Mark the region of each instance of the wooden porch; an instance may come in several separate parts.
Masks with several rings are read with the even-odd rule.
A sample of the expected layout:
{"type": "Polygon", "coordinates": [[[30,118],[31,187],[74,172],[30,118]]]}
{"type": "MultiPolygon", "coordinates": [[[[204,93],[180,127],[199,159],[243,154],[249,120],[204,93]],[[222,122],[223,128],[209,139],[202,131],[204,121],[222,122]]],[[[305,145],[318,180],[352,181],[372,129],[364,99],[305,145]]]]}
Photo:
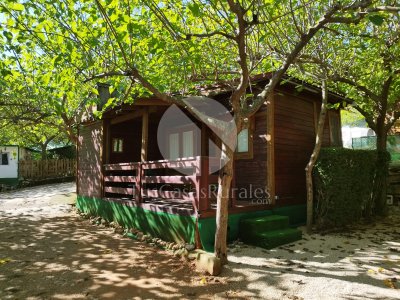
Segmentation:
{"type": "MultiPolygon", "coordinates": [[[[123,109],[117,116],[113,110],[103,120],[104,135],[102,167],[102,195],[105,200],[123,203],[130,206],[137,206],[148,210],[165,212],[183,215],[197,215],[203,217],[216,215],[216,199],[218,184],[218,173],[220,162],[218,150],[209,145],[218,143],[210,129],[202,123],[194,119],[176,117],[177,121],[174,127],[164,129],[161,140],[157,140],[157,129],[165,127],[159,123],[168,106],[164,105],[158,105],[152,106],[140,105],[133,111],[129,108],[123,109]],[[179,137],[177,144],[176,153],[161,153],[160,144],[170,151],[168,133],[179,137]],[[191,137],[191,146],[185,149],[186,142],[182,137],[188,133],[191,137]],[[118,140],[123,144],[119,150],[118,140]]],[[[243,178],[251,170],[253,157],[241,161],[235,160],[236,167],[229,202],[230,213],[270,209],[271,205],[265,203],[259,203],[250,197],[239,197],[237,190],[247,186],[253,182],[252,176],[249,182],[243,182],[243,178]]],[[[267,169],[260,172],[254,170],[260,180],[254,186],[265,189],[268,185],[272,202],[274,201],[273,188],[273,176],[266,177],[267,169]]],[[[263,120],[266,114],[262,113],[258,118],[263,120]]],[[[261,161],[267,160],[267,156],[263,156],[261,161]]],[[[273,168],[267,170],[272,172],[273,168]]]]}
{"type": "MultiPolygon", "coordinates": [[[[219,166],[219,158],[198,156],[197,157],[172,160],[108,164],[104,165],[104,176],[103,189],[104,200],[120,202],[130,206],[138,206],[148,210],[172,213],[182,215],[194,215],[205,217],[215,215],[218,184],[218,175],[210,171],[219,166]]],[[[238,201],[236,196],[235,183],[233,179],[229,202],[229,212],[251,211],[270,208],[270,205],[259,205],[253,204],[249,201],[238,201]]]]}

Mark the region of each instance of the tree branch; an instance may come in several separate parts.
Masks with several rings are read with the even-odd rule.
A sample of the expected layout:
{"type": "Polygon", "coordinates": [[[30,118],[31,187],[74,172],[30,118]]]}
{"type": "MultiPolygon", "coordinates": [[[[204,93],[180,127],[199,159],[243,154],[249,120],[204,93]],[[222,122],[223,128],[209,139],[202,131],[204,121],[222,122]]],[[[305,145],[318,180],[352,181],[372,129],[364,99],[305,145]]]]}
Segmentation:
{"type": "Polygon", "coordinates": [[[193,37],[204,38],[212,37],[218,35],[219,35],[231,40],[235,40],[235,37],[232,35],[225,33],[221,31],[212,31],[214,32],[206,33],[200,33],[198,34],[194,33],[186,34],[186,39],[189,40],[193,37]]]}
{"type": "Polygon", "coordinates": [[[130,72],[124,71],[112,71],[103,73],[95,75],[94,75],[85,79],[83,82],[86,83],[95,79],[99,79],[108,77],[117,76],[130,76],[132,75],[128,73],[130,72]]]}
{"type": "Polygon", "coordinates": [[[357,105],[355,105],[354,108],[362,115],[363,115],[368,125],[372,130],[376,131],[377,127],[376,128],[376,124],[372,115],[357,105]]]}
{"type": "Polygon", "coordinates": [[[349,79],[341,76],[337,74],[336,74],[332,76],[332,80],[337,82],[341,82],[352,86],[354,87],[365,94],[374,101],[378,103],[380,99],[379,95],[376,94],[370,90],[366,87],[357,83],[356,82],[349,79]]]}

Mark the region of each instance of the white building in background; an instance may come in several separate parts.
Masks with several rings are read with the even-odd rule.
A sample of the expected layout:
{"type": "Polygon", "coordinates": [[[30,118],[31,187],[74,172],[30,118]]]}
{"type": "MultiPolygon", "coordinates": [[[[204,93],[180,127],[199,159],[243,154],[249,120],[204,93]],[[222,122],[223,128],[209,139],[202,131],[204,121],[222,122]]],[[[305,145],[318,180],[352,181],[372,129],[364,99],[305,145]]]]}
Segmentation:
{"type": "Polygon", "coordinates": [[[367,127],[358,127],[344,126],[343,125],[342,130],[343,147],[348,148],[352,148],[352,139],[355,138],[370,136],[375,136],[375,132],[371,129],[367,127]]]}
{"type": "Polygon", "coordinates": [[[12,185],[18,183],[18,160],[31,159],[32,150],[14,145],[0,145],[0,184],[8,184],[12,185]]]}
{"type": "Polygon", "coordinates": [[[19,151],[19,147],[17,146],[0,146],[0,179],[13,179],[18,178],[18,169],[19,151]]]}

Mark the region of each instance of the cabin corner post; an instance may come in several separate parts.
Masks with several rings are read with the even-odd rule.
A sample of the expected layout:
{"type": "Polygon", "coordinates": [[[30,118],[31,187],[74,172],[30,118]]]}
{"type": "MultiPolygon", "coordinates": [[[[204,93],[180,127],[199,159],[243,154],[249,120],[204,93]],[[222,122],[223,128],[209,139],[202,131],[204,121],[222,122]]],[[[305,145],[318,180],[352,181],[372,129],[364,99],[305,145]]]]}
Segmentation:
{"type": "Polygon", "coordinates": [[[267,187],[271,203],[271,204],[275,204],[276,199],[275,196],[275,142],[275,133],[274,135],[275,127],[275,103],[274,93],[272,93],[267,99],[266,103],[267,107],[267,187]]]}
{"type": "Polygon", "coordinates": [[[142,131],[141,150],[141,162],[143,162],[147,161],[148,155],[148,134],[149,116],[149,112],[147,108],[146,108],[143,113],[142,118],[142,131]]]}
{"type": "Polygon", "coordinates": [[[199,157],[198,158],[198,166],[197,183],[196,181],[197,189],[197,206],[198,214],[206,210],[208,210],[209,206],[209,159],[210,158],[201,156],[199,157]]]}
{"type": "Polygon", "coordinates": [[[100,148],[101,154],[100,153],[101,161],[101,169],[100,167],[101,173],[101,194],[103,198],[105,195],[105,170],[104,165],[109,163],[110,159],[111,140],[110,129],[110,120],[108,119],[103,119],[102,126],[103,137],[103,141],[101,149],[100,148]]]}
{"type": "Polygon", "coordinates": [[[144,168],[142,167],[142,163],[138,162],[140,163],[137,163],[136,173],[135,188],[135,201],[136,199],[137,203],[141,203],[142,201],[142,189],[143,191],[142,184],[142,178],[144,178],[144,168]]]}
{"type": "Polygon", "coordinates": [[[141,141],[141,149],[140,153],[141,157],[141,161],[142,162],[138,163],[138,167],[136,171],[136,187],[137,197],[136,199],[139,204],[143,201],[144,193],[143,185],[142,181],[145,177],[145,170],[143,167],[143,163],[145,163],[148,159],[148,138],[149,116],[149,112],[148,108],[145,108],[142,114],[142,133],[141,131],[142,136],[141,141]]]}

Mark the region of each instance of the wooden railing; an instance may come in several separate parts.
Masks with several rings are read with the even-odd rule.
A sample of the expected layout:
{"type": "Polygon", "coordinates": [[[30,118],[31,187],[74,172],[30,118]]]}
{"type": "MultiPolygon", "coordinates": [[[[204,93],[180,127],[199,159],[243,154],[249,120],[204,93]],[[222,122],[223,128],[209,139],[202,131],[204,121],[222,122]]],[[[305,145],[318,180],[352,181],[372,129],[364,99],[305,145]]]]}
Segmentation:
{"type": "Polygon", "coordinates": [[[104,166],[104,193],[106,197],[115,197],[140,200],[140,163],[122,163],[120,164],[109,164],[104,166]]]}
{"type": "Polygon", "coordinates": [[[75,176],[76,170],[76,159],[52,159],[50,160],[21,160],[18,167],[19,173],[19,177],[22,177],[24,179],[31,179],[36,180],[67,177],[75,176]]]}
{"type": "Polygon", "coordinates": [[[203,211],[209,209],[212,201],[216,200],[213,192],[218,182],[218,175],[214,174],[209,174],[214,170],[218,170],[219,162],[219,158],[201,157],[194,157],[175,160],[166,160],[146,162],[111,164],[104,165],[104,196],[110,198],[118,198],[134,200],[139,203],[148,201],[152,199],[159,199],[172,201],[180,203],[192,204],[195,211],[203,211]]]}

